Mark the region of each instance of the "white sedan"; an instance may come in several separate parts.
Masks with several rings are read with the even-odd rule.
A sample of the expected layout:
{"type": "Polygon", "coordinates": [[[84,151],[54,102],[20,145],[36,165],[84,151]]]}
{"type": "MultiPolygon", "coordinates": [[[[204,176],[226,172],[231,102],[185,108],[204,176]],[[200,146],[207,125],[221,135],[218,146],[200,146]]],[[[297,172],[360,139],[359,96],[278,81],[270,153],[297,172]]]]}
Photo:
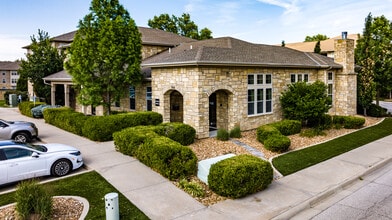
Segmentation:
{"type": "Polygon", "coordinates": [[[12,141],[0,141],[0,185],[26,179],[49,175],[58,176],[62,176],[66,175],[73,170],[80,168],[83,164],[83,160],[80,151],[74,147],[62,144],[45,144],[35,145],[27,143],[23,143],[12,141]]]}

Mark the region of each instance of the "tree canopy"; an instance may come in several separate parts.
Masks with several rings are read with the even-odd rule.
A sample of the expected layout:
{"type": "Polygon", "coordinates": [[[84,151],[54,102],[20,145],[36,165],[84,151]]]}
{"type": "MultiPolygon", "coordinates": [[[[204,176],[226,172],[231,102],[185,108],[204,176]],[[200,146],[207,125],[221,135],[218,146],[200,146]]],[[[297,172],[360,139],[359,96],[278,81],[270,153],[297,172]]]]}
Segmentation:
{"type": "Polygon", "coordinates": [[[383,16],[373,18],[370,12],[365,21],[365,25],[363,35],[358,39],[355,54],[356,64],[360,66],[361,68],[358,74],[358,100],[359,104],[364,110],[366,115],[366,109],[369,108],[376,93],[376,101],[378,102],[380,95],[382,91],[387,91],[391,92],[392,88],[392,23],[383,16]]]}
{"type": "Polygon", "coordinates": [[[95,106],[104,105],[105,114],[110,114],[112,103],[119,100],[126,95],[130,85],[136,85],[142,81],[142,75],[140,70],[142,45],[141,36],[134,21],[124,7],[120,5],[118,0],[93,0],[90,7],[90,13],[86,15],[83,19],[79,21],[79,27],[69,51],[69,59],[66,63],[66,68],[72,76],[74,82],[79,90],[78,100],[81,104],[95,106]]]}
{"type": "Polygon", "coordinates": [[[158,16],[154,16],[154,18],[148,20],[148,26],[152,28],[158,29],[173,33],[194,39],[201,40],[208,39],[212,38],[212,31],[207,28],[202,28],[199,33],[198,26],[192,21],[188,13],[183,13],[181,17],[177,17],[174,15],[162,14],[158,16]]]}
{"type": "Polygon", "coordinates": [[[325,35],[319,34],[312,36],[307,36],[306,35],[305,40],[304,42],[308,42],[319,41],[330,39],[325,35]]]}
{"type": "Polygon", "coordinates": [[[321,48],[320,41],[317,41],[316,45],[315,43],[314,53],[320,53],[321,52],[321,48]]]}
{"type": "Polygon", "coordinates": [[[64,54],[51,45],[50,38],[47,32],[42,30],[38,30],[38,36],[33,35],[31,38],[32,43],[28,48],[32,51],[26,55],[26,60],[22,59],[19,71],[20,76],[21,80],[17,86],[20,90],[26,88],[21,83],[27,83],[26,78],[32,83],[34,92],[36,97],[45,98],[45,101],[49,103],[51,99],[50,98],[51,95],[50,86],[44,83],[43,78],[47,76],[60,71],[63,70],[64,54]]]}

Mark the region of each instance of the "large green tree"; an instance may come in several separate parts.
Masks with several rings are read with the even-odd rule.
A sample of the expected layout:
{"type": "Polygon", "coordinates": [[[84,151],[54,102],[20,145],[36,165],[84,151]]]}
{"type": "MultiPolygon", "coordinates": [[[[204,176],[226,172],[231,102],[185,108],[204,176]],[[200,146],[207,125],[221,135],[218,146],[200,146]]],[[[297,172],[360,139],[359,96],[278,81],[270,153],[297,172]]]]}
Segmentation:
{"type": "Polygon", "coordinates": [[[126,95],[130,85],[136,85],[141,82],[142,78],[140,67],[142,57],[141,52],[142,47],[141,36],[135,23],[125,8],[119,4],[119,0],[93,0],[90,7],[90,13],[86,15],[83,19],[79,21],[79,27],[69,51],[69,59],[66,63],[66,68],[73,77],[73,81],[79,90],[78,101],[82,104],[96,106],[102,105],[106,114],[110,114],[111,110],[111,104],[121,99],[126,95]]]}
{"type": "MultiPolygon", "coordinates": [[[[45,98],[45,102],[50,102],[50,86],[45,84],[43,80],[44,77],[57,72],[63,70],[64,54],[51,45],[50,38],[47,32],[38,29],[38,36],[34,35],[30,37],[32,42],[29,48],[31,52],[26,55],[27,60],[22,60],[19,71],[20,77],[22,80],[20,83],[27,83],[23,79],[27,79],[31,82],[33,86],[34,94],[30,94],[38,97],[45,98]]],[[[19,84],[18,88],[21,89],[25,88],[24,85],[19,84]]]]}
{"type": "Polygon", "coordinates": [[[207,28],[203,28],[199,33],[198,27],[195,22],[191,20],[189,13],[183,13],[181,17],[177,17],[174,15],[170,16],[167,14],[162,14],[158,16],[154,16],[154,18],[148,20],[149,27],[162,30],[174,33],[183,36],[188,37],[199,40],[209,39],[212,38],[212,32],[207,28]]]}
{"type": "Polygon", "coordinates": [[[392,71],[392,24],[385,16],[375,17],[374,19],[370,13],[365,20],[365,27],[362,36],[358,39],[355,54],[356,64],[358,64],[361,68],[358,75],[358,88],[359,104],[364,110],[366,115],[366,110],[370,105],[373,100],[375,93],[377,105],[382,91],[391,90],[392,71]]]}
{"type": "Polygon", "coordinates": [[[317,35],[311,36],[306,36],[305,39],[304,43],[305,42],[310,42],[317,41],[321,41],[329,39],[326,35],[318,34],[317,35]]]}

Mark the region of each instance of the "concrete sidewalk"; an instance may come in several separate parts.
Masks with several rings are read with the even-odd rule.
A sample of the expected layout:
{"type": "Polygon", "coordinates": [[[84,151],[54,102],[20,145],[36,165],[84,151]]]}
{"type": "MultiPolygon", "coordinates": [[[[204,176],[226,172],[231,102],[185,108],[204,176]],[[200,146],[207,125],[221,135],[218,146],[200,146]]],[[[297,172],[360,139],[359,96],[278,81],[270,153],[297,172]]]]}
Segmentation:
{"type": "Polygon", "coordinates": [[[208,207],[203,205],[175,186],[168,180],[135,159],[115,151],[113,142],[95,142],[62,130],[45,123],[43,119],[35,119],[26,117],[20,114],[17,108],[0,108],[0,118],[8,120],[24,120],[34,122],[39,129],[40,137],[43,142],[53,142],[69,144],[78,147],[82,152],[85,162],[88,167],[97,171],[151,219],[288,219],[297,213],[309,207],[313,204],[341,190],[363,176],[384,165],[392,160],[392,135],[349,152],[275,181],[264,191],[240,199],[223,201],[208,207]]]}

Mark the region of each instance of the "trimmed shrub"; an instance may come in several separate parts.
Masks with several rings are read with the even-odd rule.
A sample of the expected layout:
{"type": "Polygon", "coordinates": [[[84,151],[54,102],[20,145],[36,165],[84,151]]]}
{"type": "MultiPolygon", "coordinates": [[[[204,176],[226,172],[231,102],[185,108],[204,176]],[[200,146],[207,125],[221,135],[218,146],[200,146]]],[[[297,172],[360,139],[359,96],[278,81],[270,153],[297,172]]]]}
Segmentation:
{"type": "Polygon", "coordinates": [[[314,127],[320,130],[330,129],[332,126],[332,120],[333,122],[332,116],[328,114],[325,114],[321,117],[316,119],[308,120],[307,125],[310,127],[314,127]]]}
{"type": "Polygon", "coordinates": [[[121,130],[125,128],[137,126],[142,125],[156,125],[162,122],[162,117],[159,113],[151,112],[136,112],[132,113],[120,114],[105,116],[89,116],[87,120],[86,120],[82,129],[83,136],[84,136],[94,141],[109,141],[113,139],[113,133],[121,130]]]}
{"type": "Polygon", "coordinates": [[[43,115],[46,123],[51,124],[62,129],[73,133],[78,135],[83,136],[82,130],[84,123],[87,119],[88,117],[86,116],[82,113],[76,112],[72,109],[67,107],[63,107],[61,108],[48,108],[44,110],[43,115]]]}
{"type": "Polygon", "coordinates": [[[21,114],[22,114],[29,117],[33,117],[31,113],[31,109],[37,106],[44,104],[47,104],[43,102],[21,102],[20,104],[19,102],[18,108],[21,114]]]}
{"type": "Polygon", "coordinates": [[[289,138],[288,137],[281,134],[275,134],[268,136],[268,137],[264,142],[264,147],[268,150],[272,151],[273,152],[284,152],[288,150],[291,144],[291,142],[289,138]]]}
{"type": "Polygon", "coordinates": [[[216,138],[221,141],[225,141],[229,140],[229,133],[226,129],[220,128],[220,130],[219,128],[217,132],[217,136],[216,138]]]}
{"type": "Polygon", "coordinates": [[[197,158],[193,151],[189,148],[178,143],[166,137],[160,136],[149,139],[140,146],[136,153],[136,156],[141,162],[155,170],[168,179],[173,180],[183,177],[185,177],[196,174],[197,170],[197,158]]]}
{"type": "Polygon", "coordinates": [[[40,218],[38,219],[51,219],[52,211],[52,196],[44,189],[42,185],[39,185],[37,181],[33,180],[27,180],[29,181],[24,181],[18,184],[17,189],[15,194],[16,204],[16,209],[18,216],[22,219],[30,219],[31,214],[38,214],[40,218]]]}
{"type": "Polygon", "coordinates": [[[287,135],[291,135],[295,134],[300,133],[302,127],[301,122],[302,121],[294,120],[286,120],[288,119],[284,120],[270,124],[272,126],[276,128],[280,131],[280,133],[287,136],[287,135]]]}
{"type": "Polygon", "coordinates": [[[369,108],[367,110],[367,112],[366,112],[368,116],[375,117],[383,117],[387,115],[387,109],[384,108],[375,104],[371,104],[369,108]]]}
{"type": "Polygon", "coordinates": [[[212,165],[208,177],[208,184],[211,190],[220,195],[233,198],[239,198],[263,190],[272,182],[273,176],[273,171],[270,163],[254,156],[248,155],[240,155],[238,156],[232,157],[218,162],[212,165]]]}
{"type": "Polygon", "coordinates": [[[360,117],[350,116],[346,116],[344,122],[344,128],[349,129],[356,129],[360,128],[364,125],[365,121],[365,119],[360,117]]]}
{"type": "Polygon", "coordinates": [[[185,146],[187,146],[193,143],[195,139],[196,134],[196,130],[192,127],[189,125],[182,123],[177,123],[179,122],[175,123],[164,123],[157,126],[154,129],[155,132],[160,135],[165,136],[175,141],[176,141],[185,146]]]}
{"type": "Polygon", "coordinates": [[[135,126],[137,127],[132,127],[124,129],[120,131],[113,133],[114,144],[116,150],[126,155],[133,156],[135,156],[138,149],[147,140],[158,136],[159,135],[154,132],[154,127],[152,126],[135,126]]]}
{"type": "Polygon", "coordinates": [[[240,138],[242,137],[241,132],[241,130],[239,126],[235,126],[232,130],[230,130],[229,134],[230,138],[240,138]]]}
{"type": "Polygon", "coordinates": [[[257,128],[257,130],[256,135],[257,133],[257,140],[262,143],[264,143],[264,142],[268,137],[272,135],[276,135],[281,134],[277,128],[271,125],[263,125],[257,128]]]}

